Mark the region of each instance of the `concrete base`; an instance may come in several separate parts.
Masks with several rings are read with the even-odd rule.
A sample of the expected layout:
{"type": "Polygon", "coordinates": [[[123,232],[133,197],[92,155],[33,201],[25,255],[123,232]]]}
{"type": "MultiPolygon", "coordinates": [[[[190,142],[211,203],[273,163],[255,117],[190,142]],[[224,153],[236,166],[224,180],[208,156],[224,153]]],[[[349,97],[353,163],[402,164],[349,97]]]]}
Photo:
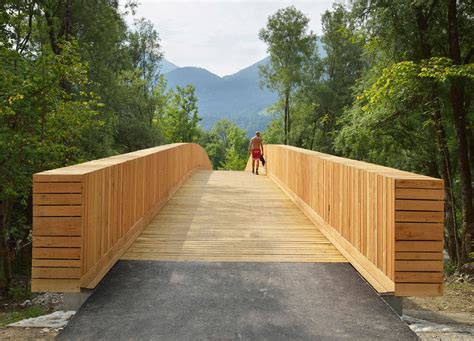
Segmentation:
{"type": "Polygon", "coordinates": [[[400,316],[402,316],[403,305],[402,304],[402,297],[398,297],[393,295],[394,294],[387,294],[385,295],[381,295],[381,297],[391,308],[394,312],[400,316]]]}
{"type": "Polygon", "coordinates": [[[92,294],[94,290],[82,289],[81,288],[81,292],[71,293],[64,293],[63,296],[63,302],[60,307],[62,311],[78,311],[79,309],[92,294]]]}

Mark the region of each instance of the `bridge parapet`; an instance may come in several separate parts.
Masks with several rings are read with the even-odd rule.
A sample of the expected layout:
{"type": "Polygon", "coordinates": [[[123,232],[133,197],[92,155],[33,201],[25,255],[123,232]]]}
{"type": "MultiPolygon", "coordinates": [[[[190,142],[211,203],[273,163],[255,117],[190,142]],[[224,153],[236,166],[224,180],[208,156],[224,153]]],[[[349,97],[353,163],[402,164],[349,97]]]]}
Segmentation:
{"type": "Polygon", "coordinates": [[[380,293],[393,293],[397,296],[433,296],[442,295],[443,289],[444,186],[442,180],[372,164],[334,156],[289,146],[277,145],[265,145],[267,163],[266,172],[293,200],[302,211],[307,215],[371,285],[380,293]]]}
{"type": "Polygon", "coordinates": [[[162,146],[110,157],[81,164],[35,174],[33,178],[33,249],[32,272],[32,291],[54,291],[71,292],[78,291],[82,288],[94,288],[181,184],[197,169],[212,169],[209,159],[203,148],[196,144],[181,143],[162,146]]]}

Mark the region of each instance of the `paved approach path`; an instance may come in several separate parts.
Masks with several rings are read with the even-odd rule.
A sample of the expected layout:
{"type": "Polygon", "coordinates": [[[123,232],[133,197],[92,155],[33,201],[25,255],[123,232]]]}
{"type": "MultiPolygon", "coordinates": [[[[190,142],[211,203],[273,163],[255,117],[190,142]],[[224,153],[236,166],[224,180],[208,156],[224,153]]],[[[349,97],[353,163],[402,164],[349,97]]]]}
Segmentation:
{"type": "Polygon", "coordinates": [[[404,340],[417,339],[411,331],[373,291],[334,247],[269,178],[242,172],[199,172],[189,179],[176,193],[106,277],[58,338],[65,340],[312,340],[319,339],[404,340]]]}

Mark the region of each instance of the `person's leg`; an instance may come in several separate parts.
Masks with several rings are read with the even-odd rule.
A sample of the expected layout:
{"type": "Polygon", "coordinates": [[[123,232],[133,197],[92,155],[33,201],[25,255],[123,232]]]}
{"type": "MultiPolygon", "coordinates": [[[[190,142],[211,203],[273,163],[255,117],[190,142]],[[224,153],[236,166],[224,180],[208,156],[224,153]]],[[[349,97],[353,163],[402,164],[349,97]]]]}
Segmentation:
{"type": "Polygon", "coordinates": [[[253,174],[255,172],[255,168],[254,170],[255,166],[255,161],[256,160],[252,159],[252,172],[253,174]]]}
{"type": "Polygon", "coordinates": [[[256,160],[256,175],[258,175],[259,161],[260,160],[256,160]]]}

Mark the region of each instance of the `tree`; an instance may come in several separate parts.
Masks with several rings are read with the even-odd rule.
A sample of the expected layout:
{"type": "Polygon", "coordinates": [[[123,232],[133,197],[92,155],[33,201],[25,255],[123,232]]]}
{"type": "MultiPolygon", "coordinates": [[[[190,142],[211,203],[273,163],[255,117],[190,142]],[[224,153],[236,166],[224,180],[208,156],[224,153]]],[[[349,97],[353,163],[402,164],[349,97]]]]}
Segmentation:
{"type": "Polygon", "coordinates": [[[137,103],[139,112],[151,126],[156,110],[155,104],[152,98],[152,92],[159,79],[159,68],[163,55],[159,41],[159,36],[151,21],[142,18],[134,21],[135,30],[129,34],[130,49],[133,63],[140,73],[140,78],[143,82],[143,86],[142,101],[137,103]]]}
{"type": "Polygon", "coordinates": [[[310,149],[315,149],[322,152],[335,153],[334,140],[338,134],[340,127],[340,120],[346,107],[353,103],[352,88],[366,66],[366,62],[362,59],[364,40],[364,35],[357,27],[350,13],[341,5],[334,5],[332,11],[327,11],[322,15],[323,35],[321,39],[326,55],[322,60],[316,47],[309,58],[305,60],[302,69],[301,81],[294,92],[293,101],[290,108],[293,113],[292,124],[293,128],[289,138],[295,145],[310,149]]]}
{"type": "Polygon", "coordinates": [[[169,143],[184,142],[196,142],[200,135],[200,129],[198,124],[201,119],[198,115],[198,111],[197,98],[195,94],[195,89],[191,84],[184,88],[177,86],[176,91],[171,94],[168,106],[166,108],[164,114],[161,118],[161,127],[165,137],[169,143]]]}
{"type": "Polygon", "coordinates": [[[259,32],[259,38],[267,44],[267,50],[270,56],[270,63],[265,65],[260,66],[260,73],[263,83],[270,89],[278,93],[283,104],[285,144],[290,144],[289,137],[291,129],[291,124],[290,109],[291,105],[290,101],[294,91],[301,81],[303,65],[310,58],[314,51],[315,47],[315,35],[311,32],[307,33],[309,20],[302,12],[292,6],[278,10],[275,14],[269,17],[266,27],[259,32]]]}
{"type": "MultiPolygon", "coordinates": [[[[357,17],[368,37],[369,44],[365,47],[373,72],[368,72],[359,83],[360,88],[356,95],[368,101],[368,107],[364,104],[357,104],[348,111],[348,117],[360,109],[367,108],[367,115],[379,120],[379,129],[387,129],[387,123],[397,121],[401,123],[408,119],[415,124],[409,126],[405,124],[397,128],[399,139],[403,136],[416,141],[421,133],[426,134],[428,143],[437,147],[433,153],[426,154],[421,163],[427,165],[436,159],[437,167],[428,166],[424,170],[425,174],[444,177],[446,188],[446,227],[449,255],[459,266],[468,261],[472,237],[472,186],[470,177],[472,161],[469,149],[470,123],[468,113],[472,113],[470,106],[471,97],[464,94],[465,87],[472,88],[471,69],[470,62],[473,52],[471,39],[473,7],[464,3],[431,1],[410,3],[405,1],[395,1],[388,3],[384,1],[355,1],[352,13],[357,17]],[[456,228],[456,204],[461,202],[461,239],[456,228]],[[455,173],[453,154],[457,154],[459,172],[455,173]],[[375,95],[377,86],[381,89],[380,96],[375,95]],[[362,95],[366,90],[371,94],[367,97],[362,95]],[[439,28],[444,26],[446,34],[439,28]],[[456,184],[459,180],[460,188],[456,184]],[[459,247],[457,240],[461,240],[459,247]]],[[[422,154],[410,154],[415,162],[422,154]]],[[[385,145],[379,142],[374,148],[379,149],[385,145]]],[[[351,121],[362,120],[354,115],[351,121]]],[[[387,160],[390,165],[394,160],[387,160]]]]}
{"type": "Polygon", "coordinates": [[[211,130],[203,135],[201,142],[209,156],[214,169],[237,170],[243,170],[245,167],[248,159],[247,150],[249,140],[246,136],[246,132],[240,128],[234,123],[228,120],[224,119],[216,122],[211,130]]]}
{"type": "Polygon", "coordinates": [[[98,110],[100,104],[94,94],[83,91],[89,81],[87,77],[87,66],[81,62],[77,50],[77,44],[73,41],[60,43],[60,54],[51,53],[46,45],[39,56],[33,59],[20,54],[10,47],[0,48],[0,55],[2,62],[0,66],[0,84],[3,94],[0,98],[0,173],[0,203],[3,219],[1,225],[2,250],[4,254],[4,269],[7,289],[11,280],[10,262],[15,249],[19,245],[27,243],[32,218],[24,213],[28,210],[31,194],[32,174],[46,169],[55,168],[87,160],[94,156],[88,149],[87,136],[96,135],[97,130],[102,132],[102,139],[97,139],[96,143],[107,140],[107,135],[109,122],[98,119],[98,110]]]}
{"type": "MultiPolygon", "coordinates": [[[[465,85],[466,79],[463,77],[454,77],[451,79],[450,92],[450,97],[458,147],[458,158],[461,182],[462,220],[462,248],[461,259],[462,263],[468,263],[470,260],[470,255],[474,234],[474,222],[473,215],[474,211],[471,161],[474,155],[469,155],[469,149],[467,135],[466,105],[468,105],[465,94],[465,85]]],[[[459,21],[464,19],[459,17],[457,0],[448,0],[447,8],[448,53],[449,57],[456,66],[469,64],[474,53],[474,46],[472,46],[463,57],[461,54],[461,49],[459,33],[459,21]]],[[[474,12],[471,7],[471,12],[467,13],[472,21],[472,16],[474,12]]]]}

